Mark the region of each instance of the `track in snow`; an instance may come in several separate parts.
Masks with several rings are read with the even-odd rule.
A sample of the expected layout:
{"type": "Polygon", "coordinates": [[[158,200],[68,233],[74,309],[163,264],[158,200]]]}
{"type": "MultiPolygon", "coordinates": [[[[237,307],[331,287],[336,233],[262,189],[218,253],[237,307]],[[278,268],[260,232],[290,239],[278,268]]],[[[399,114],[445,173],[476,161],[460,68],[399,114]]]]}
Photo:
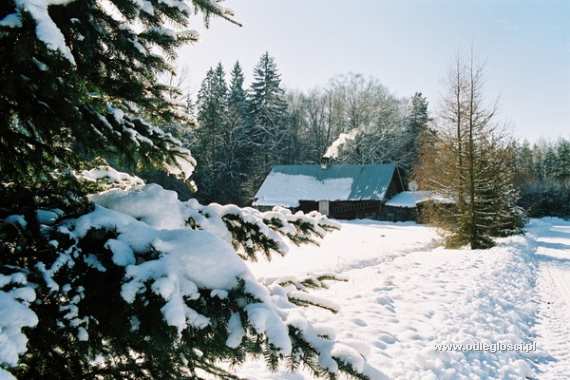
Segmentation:
{"type": "MultiPolygon", "coordinates": [[[[380,223],[371,221],[344,222],[342,230],[327,236],[320,247],[294,247],[291,253],[270,263],[252,263],[252,271],[262,277],[303,274],[309,272],[337,272],[348,278],[350,282],[332,284],[330,289],[315,291],[315,295],[335,301],[342,308],[339,314],[308,308],[311,320],[334,327],[338,340],[355,347],[374,366],[381,370],[391,379],[403,380],[446,379],[512,379],[555,380],[570,379],[570,223],[555,219],[531,220],[528,235],[501,239],[498,246],[490,250],[476,251],[435,248],[438,238],[434,230],[428,227],[411,224],[380,223]],[[538,352],[435,352],[434,344],[490,342],[528,343],[537,341],[538,352]]],[[[251,360],[236,371],[243,378],[259,380],[308,380],[313,378],[303,371],[292,373],[282,367],[275,373],[269,372],[262,360],[251,360]]]]}
{"type": "Polygon", "coordinates": [[[539,376],[540,380],[567,380],[570,376],[570,223],[550,218],[548,223],[543,220],[532,221],[529,227],[529,233],[534,239],[536,246],[534,258],[538,266],[537,293],[537,300],[539,304],[538,319],[535,327],[538,349],[546,352],[546,356],[538,361],[538,367],[541,372],[539,376]]]}

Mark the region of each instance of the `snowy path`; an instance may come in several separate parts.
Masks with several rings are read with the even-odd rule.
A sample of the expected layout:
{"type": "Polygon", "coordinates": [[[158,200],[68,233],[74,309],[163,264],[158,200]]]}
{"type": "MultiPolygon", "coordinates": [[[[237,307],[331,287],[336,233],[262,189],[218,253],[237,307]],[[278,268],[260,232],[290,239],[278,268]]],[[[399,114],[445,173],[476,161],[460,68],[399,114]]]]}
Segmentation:
{"type": "Polygon", "coordinates": [[[263,261],[251,265],[255,274],[262,277],[271,277],[295,275],[302,275],[314,272],[330,272],[341,273],[353,269],[370,267],[410,252],[428,249],[439,244],[440,239],[433,229],[413,223],[400,223],[378,222],[362,220],[363,221],[342,222],[342,229],[326,236],[319,246],[307,245],[292,248],[290,253],[284,257],[274,257],[271,262],[263,261]]]}
{"type": "Polygon", "coordinates": [[[540,305],[536,330],[538,347],[544,349],[549,355],[539,366],[541,372],[540,379],[551,380],[561,380],[570,378],[570,222],[564,222],[554,219],[534,220],[529,226],[529,235],[535,240],[536,248],[535,256],[538,267],[538,278],[537,282],[538,300],[540,305]]]}
{"type": "MultiPolygon", "coordinates": [[[[257,275],[267,277],[328,271],[342,273],[350,282],[333,284],[330,289],[315,291],[315,295],[333,300],[342,307],[340,313],[334,314],[316,309],[307,310],[313,320],[333,327],[338,333],[337,339],[358,349],[369,361],[392,379],[568,379],[570,375],[570,334],[568,321],[570,306],[570,223],[555,225],[554,220],[532,221],[529,235],[505,239],[495,248],[485,251],[448,250],[436,248],[437,236],[433,229],[412,224],[394,224],[366,221],[343,223],[343,229],[330,235],[320,247],[294,248],[290,254],[271,263],[258,263],[251,266],[257,275]],[[537,341],[538,352],[510,351],[436,351],[435,346],[441,344],[505,343],[510,344],[529,343],[537,341]]],[[[291,373],[284,368],[276,373],[269,372],[262,361],[252,361],[235,371],[247,379],[312,379],[305,372],[291,373]]]]}

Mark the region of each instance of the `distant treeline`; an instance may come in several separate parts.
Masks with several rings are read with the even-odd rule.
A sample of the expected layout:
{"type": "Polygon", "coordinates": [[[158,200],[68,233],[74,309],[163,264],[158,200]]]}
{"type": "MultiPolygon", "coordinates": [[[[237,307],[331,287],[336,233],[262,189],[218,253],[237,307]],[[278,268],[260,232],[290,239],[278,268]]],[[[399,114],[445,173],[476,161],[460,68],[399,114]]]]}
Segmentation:
{"type": "Polygon", "coordinates": [[[570,216],[570,139],[562,138],[555,142],[540,142],[532,145],[526,141],[514,145],[516,154],[515,165],[516,183],[520,191],[520,205],[526,209],[529,215],[533,217],[550,216],[570,216]]]}
{"type": "MultiPolygon", "coordinates": [[[[409,97],[398,98],[377,80],[357,74],[340,75],[330,80],[326,85],[306,91],[286,90],[274,58],[265,52],[254,67],[251,84],[246,88],[243,69],[237,61],[228,75],[221,63],[209,70],[194,101],[186,101],[187,112],[194,115],[198,123],[175,131],[190,148],[200,162],[194,176],[202,201],[248,205],[271,166],[277,164],[319,163],[329,147],[343,134],[351,134],[334,156],[334,162],[357,164],[394,161],[398,163],[411,179],[418,164],[423,135],[438,132],[431,122],[427,99],[419,92],[409,97]]],[[[530,216],[556,215],[570,215],[569,173],[570,169],[570,141],[562,139],[554,143],[531,144],[512,139],[513,163],[517,188],[520,194],[519,204],[528,210],[530,216]]]]}
{"type": "Polygon", "coordinates": [[[267,52],[260,59],[253,72],[253,79],[248,89],[244,88],[244,75],[239,62],[233,66],[227,82],[225,68],[220,64],[209,70],[193,105],[189,104],[187,109],[195,114],[199,126],[177,132],[187,142],[200,163],[194,177],[204,201],[230,202],[245,205],[249,203],[272,165],[276,164],[319,163],[327,149],[342,133],[357,131],[353,139],[347,142],[335,157],[336,162],[349,163],[363,163],[397,161],[403,168],[411,170],[417,161],[421,134],[428,126],[428,102],[422,94],[417,93],[410,98],[397,98],[375,79],[352,74],[335,77],[325,86],[305,92],[285,90],[274,59],[267,52]]]}

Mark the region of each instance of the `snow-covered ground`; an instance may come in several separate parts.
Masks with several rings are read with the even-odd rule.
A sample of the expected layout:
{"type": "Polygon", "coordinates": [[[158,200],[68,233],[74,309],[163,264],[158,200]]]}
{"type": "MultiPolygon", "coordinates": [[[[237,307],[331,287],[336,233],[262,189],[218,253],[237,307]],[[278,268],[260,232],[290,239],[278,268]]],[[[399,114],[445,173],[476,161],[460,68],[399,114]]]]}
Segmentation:
{"type": "MultiPolygon", "coordinates": [[[[342,308],[338,314],[314,308],[306,311],[315,322],[334,327],[341,341],[351,345],[391,379],[569,379],[570,370],[570,222],[550,218],[530,221],[527,235],[502,239],[497,247],[486,251],[448,250],[438,247],[438,236],[434,229],[409,223],[384,223],[364,220],[342,223],[342,229],[327,236],[320,247],[294,247],[286,257],[277,257],[270,263],[263,262],[251,264],[251,269],[259,278],[325,272],[339,273],[350,281],[333,283],[329,289],[314,291],[314,295],[332,300],[342,308]],[[479,350],[464,351],[436,345],[480,345],[479,350]],[[515,350],[502,350],[497,344],[522,345],[515,350]],[[483,344],[490,344],[488,351],[481,350],[483,344]]],[[[239,375],[251,379],[311,379],[304,371],[291,373],[285,367],[274,373],[268,371],[262,361],[252,361],[234,371],[239,375]]]]}
{"type": "Polygon", "coordinates": [[[537,288],[539,308],[538,320],[535,328],[539,347],[543,347],[550,355],[546,360],[540,363],[539,367],[542,372],[539,378],[550,380],[561,380],[570,378],[570,222],[566,222],[553,218],[545,218],[540,220],[533,220],[529,226],[529,236],[534,242],[535,253],[533,257],[539,269],[538,273],[537,288]]]}

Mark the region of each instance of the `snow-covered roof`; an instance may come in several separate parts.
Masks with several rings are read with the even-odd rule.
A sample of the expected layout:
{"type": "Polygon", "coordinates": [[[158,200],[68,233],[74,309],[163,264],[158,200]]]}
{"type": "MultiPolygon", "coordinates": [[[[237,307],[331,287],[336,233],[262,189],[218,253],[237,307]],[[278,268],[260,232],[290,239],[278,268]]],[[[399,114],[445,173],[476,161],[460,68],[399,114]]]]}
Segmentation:
{"type": "Polygon", "coordinates": [[[449,199],[437,194],[430,191],[405,191],[397,194],[385,203],[386,206],[398,207],[411,208],[415,208],[419,202],[420,203],[430,201],[437,203],[441,203],[450,204],[455,203],[449,199]]]}
{"type": "Polygon", "coordinates": [[[273,166],[271,171],[262,184],[255,197],[254,206],[273,206],[298,207],[301,200],[312,201],[326,200],[330,201],[345,200],[383,200],[391,180],[397,167],[393,164],[378,164],[376,165],[332,165],[324,169],[319,165],[281,165],[273,166]]]}

